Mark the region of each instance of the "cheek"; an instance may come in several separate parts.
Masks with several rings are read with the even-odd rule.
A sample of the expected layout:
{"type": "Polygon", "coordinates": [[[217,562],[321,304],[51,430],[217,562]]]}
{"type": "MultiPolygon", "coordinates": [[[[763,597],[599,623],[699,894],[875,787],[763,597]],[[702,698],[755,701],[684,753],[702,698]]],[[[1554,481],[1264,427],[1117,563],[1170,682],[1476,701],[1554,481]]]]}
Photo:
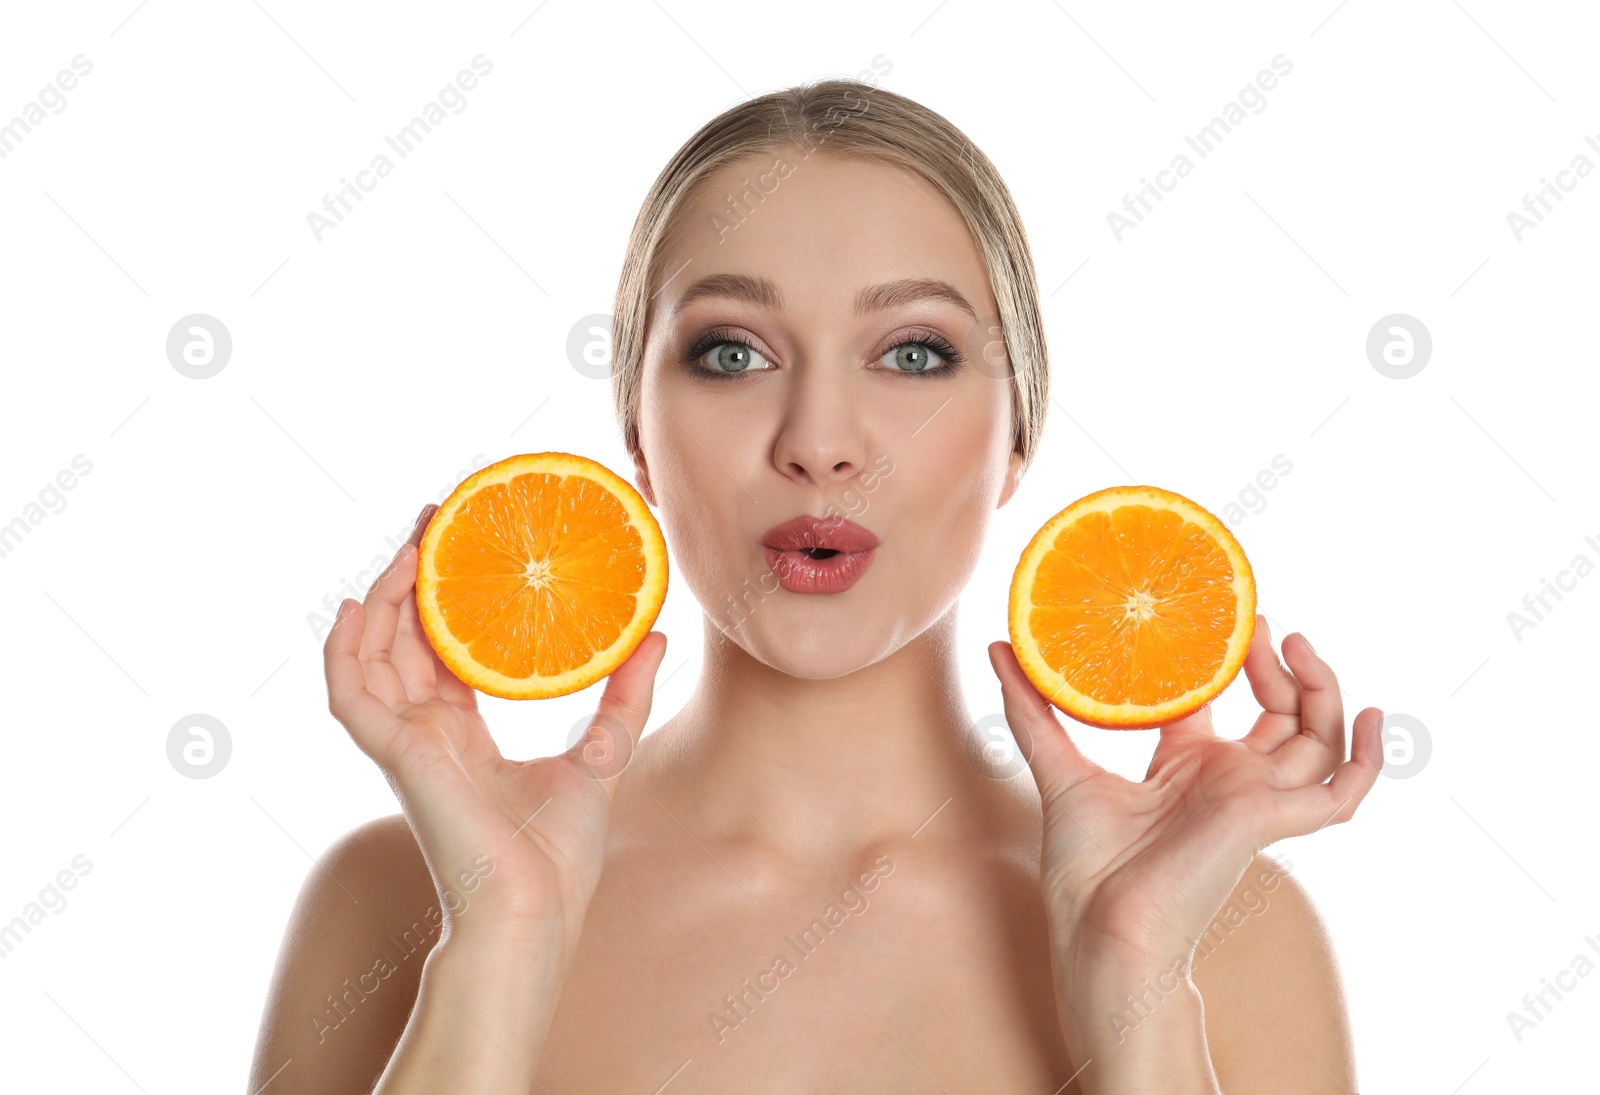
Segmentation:
{"type": "Polygon", "coordinates": [[[720,553],[715,536],[726,517],[719,510],[726,502],[725,492],[719,491],[708,475],[721,475],[703,450],[670,425],[668,433],[654,448],[652,455],[652,479],[660,506],[658,515],[680,561],[702,560],[720,553]]]}
{"type": "Polygon", "coordinates": [[[1005,454],[1010,438],[996,435],[991,419],[981,414],[952,418],[942,431],[929,438],[929,430],[918,436],[914,451],[908,450],[905,460],[913,465],[907,478],[906,513],[919,515],[910,547],[932,565],[954,568],[964,573],[976,564],[990,517],[998,499],[1007,465],[1005,454]]]}
{"type": "Polygon", "coordinates": [[[757,565],[750,546],[736,542],[741,530],[751,526],[750,509],[755,504],[739,486],[748,480],[744,441],[733,436],[733,427],[725,422],[720,427],[695,420],[692,404],[648,418],[645,452],[658,505],[656,513],[669,544],[674,566],[703,603],[720,603],[723,586],[737,586],[744,573],[757,565]]]}

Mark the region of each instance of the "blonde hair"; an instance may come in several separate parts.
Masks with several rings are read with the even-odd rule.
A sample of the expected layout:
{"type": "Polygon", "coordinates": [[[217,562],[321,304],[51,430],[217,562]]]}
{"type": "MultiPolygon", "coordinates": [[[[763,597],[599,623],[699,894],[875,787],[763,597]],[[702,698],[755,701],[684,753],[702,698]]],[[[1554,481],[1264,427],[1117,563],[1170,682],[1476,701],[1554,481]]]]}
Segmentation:
{"type": "MultiPolygon", "coordinates": [[[[1025,470],[1037,452],[1049,398],[1049,372],[1035,271],[1020,216],[997,169],[969,138],[943,116],[908,98],[855,79],[829,79],[782,89],[736,105],[707,123],[679,148],[651,186],[631,232],[614,304],[612,391],[627,453],[641,464],[638,421],[643,363],[662,244],[673,231],[675,218],[699,184],[716,170],[757,153],[779,154],[787,148],[877,159],[912,171],[945,196],[964,219],[978,247],[999,311],[999,349],[1005,353],[998,366],[1009,370],[1012,390],[1013,451],[1021,451],[1025,470]]],[[[987,350],[981,370],[997,367],[987,350]]]]}

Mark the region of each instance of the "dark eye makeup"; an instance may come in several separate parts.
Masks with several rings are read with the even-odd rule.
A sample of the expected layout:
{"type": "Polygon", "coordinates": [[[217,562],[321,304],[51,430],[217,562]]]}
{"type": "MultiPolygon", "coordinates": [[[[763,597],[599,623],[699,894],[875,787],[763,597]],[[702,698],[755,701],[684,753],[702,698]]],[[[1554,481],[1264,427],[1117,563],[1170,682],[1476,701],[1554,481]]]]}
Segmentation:
{"type": "MultiPolygon", "coordinates": [[[[880,370],[920,378],[955,373],[966,357],[958,351],[939,332],[920,326],[879,355],[880,359],[890,353],[912,346],[932,351],[943,363],[935,367],[915,370],[892,368],[880,370]]],[[[769,371],[748,369],[736,370],[713,369],[700,364],[700,359],[713,349],[726,345],[736,346],[752,353],[759,353],[750,343],[731,328],[715,327],[702,334],[684,354],[684,365],[695,375],[714,380],[728,380],[749,374],[769,371]]]]}

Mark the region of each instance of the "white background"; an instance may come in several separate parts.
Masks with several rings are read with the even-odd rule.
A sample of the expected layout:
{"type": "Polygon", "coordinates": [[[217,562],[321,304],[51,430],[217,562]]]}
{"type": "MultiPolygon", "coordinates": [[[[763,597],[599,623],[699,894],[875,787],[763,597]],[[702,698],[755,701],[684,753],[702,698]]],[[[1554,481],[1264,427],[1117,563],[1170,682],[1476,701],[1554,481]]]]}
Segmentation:
{"type": "MultiPolygon", "coordinates": [[[[1506,617],[1580,556],[1600,563],[1595,467],[1595,269],[1600,177],[1586,176],[1519,242],[1506,215],[1600,138],[1596,16],[1587,6],[1458,2],[1213,5],[815,3],[783,11],[695,0],[335,6],[294,0],[8,5],[0,22],[0,121],[19,111],[80,53],[94,70],[0,162],[3,401],[0,524],[20,516],[80,453],[93,467],[0,563],[7,710],[0,923],[18,914],[79,854],[93,864],[68,900],[0,961],[5,1086],[158,1093],[242,1089],[281,929],[312,858],[355,824],[398,808],[383,778],[327,713],[315,614],[473,466],[520,451],[575,450],[627,472],[606,382],[579,375],[564,348],[579,317],[609,312],[628,230],[651,180],[684,138],[731,103],[784,85],[893,64],[881,84],[944,113],[995,160],[1022,208],[1045,298],[1055,395],[1038,464],[997,520],[962,609],[963,671],[974,716],[1000,709],[984,645],[1005,635],[1004,596],[1015,559],[1035,528],[1077,496],[1120,482],[1155,482],[1222,512],[1281,453],[1293,466],[1236,527],[1277,638],[1303,629],[1341,675],[1348,717],[1369,704],[1422,721],[1433,752],[1416,776],[1382,779],[1353,822],[1275,846],[1324,912],[1343,964],[1364,1092],[1483,1092],[1591,1086],[1600,976],[1590,976],[1519,1043],[1506,1018],[1600,934],[1594,849],[1595,685],[1600,578],[1590,574],[1519,638],[1506,617]],[[320,243],[305,218],[480,53],[494,71],[320,243]],[[212,380],[187,380],[166,359],[167,331],[193,312],[216,316],[232,333],[232,358],[212,380]],[[1368,330],[1394,312],[1426,324],[1434,353],[1418,376],[1389,380],[1366,357],[1368,330]],[[173,723],[198,711],[225,724],[233,754],[214,778],[185,778],[166,754],[173,723]],[[1208,158],[1184,145],[1280,53],[1295,66],[1208,158]],[[1185,150],[1196,168],[1119,243],[1106,213],[1185,150]]],[[[552,754],[599,690],[538,704],[483,700],[489,723],[509,756],[552,754]]],[[[699,608],[680,583],[657,623],[672,639],[651,725],[677,710],[698,672],[699,608]]],[[[1141,775],[1155,737],[1071,726],[1076,741],[1126,774],[1141,775]]],[[[1242,734],[1255,710],[1242,677],[1215,706],[1223,734],[1242,734]]]]}

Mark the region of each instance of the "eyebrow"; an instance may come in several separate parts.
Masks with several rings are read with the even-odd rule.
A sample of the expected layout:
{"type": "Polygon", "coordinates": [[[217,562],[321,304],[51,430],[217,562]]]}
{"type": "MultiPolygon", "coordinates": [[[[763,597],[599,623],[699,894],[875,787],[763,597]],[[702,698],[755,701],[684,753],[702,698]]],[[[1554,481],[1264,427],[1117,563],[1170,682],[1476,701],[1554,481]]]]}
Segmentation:
{"type": "MultiPolygon", "coordinates": [[[[898,279],[864,288],[858,293],[854,304],[857,315],[886,310],[923,300],[943,301],[961,309],[975,320],[977,316],[974,308],[954,286],[940,279],[898,279]]],[[[747,301],[772,310],[781,310],[783,303],[782,293],[770,279],[738,274],[717,274],[700,279],[688,288],[673,307],[675,315],[694,302],[706,298],[717,297],[747,301]]]]}

